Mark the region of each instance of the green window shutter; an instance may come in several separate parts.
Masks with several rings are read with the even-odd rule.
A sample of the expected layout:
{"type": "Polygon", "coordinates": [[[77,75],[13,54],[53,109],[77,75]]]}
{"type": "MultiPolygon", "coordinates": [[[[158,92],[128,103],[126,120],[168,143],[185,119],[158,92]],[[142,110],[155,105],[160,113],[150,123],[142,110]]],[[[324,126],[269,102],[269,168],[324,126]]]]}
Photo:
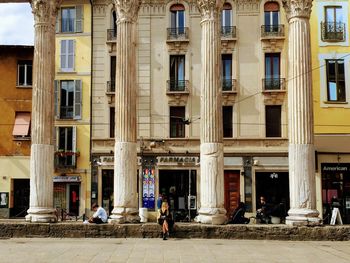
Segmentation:
{"type": "Polygon", "coordinates": [[[81,119],[82,117],[82,81],[80,80],[75,80],[74,98],[74,119],[81,119]]]}
{"type": "Polygon", "coordinates": [[[61,43],[60,56],[60,67],[61,71],[63,71],[68,67],[67,58],[67,48],[68,40],[61,40],[60,43],[61,43]]]}
{"type": "MultiPolygon", "coordinates": [[[[73,126],[72,129],[72,151],[75,153],[76,153],[77,149],[77,135],[76,126],[73,126]]],[[[76,164],[77,158],[75,154],[74,155],[72,157],[72,165],[75,166],[76,166],[76,164]]]]}
{"type": "Polygon", "coordinates": [[[59,33],[60,31],[61,14],[61,10],[59,10],[59,11],[56,18],[56,23],[55,27],[56,33],[59,33]]]}
{"type": "Polygon", "coordinates": [[[54,115],[56,119],[59,119],[59,113],[60,115],[59,107],[60,103],[59,105],[59,97],[60,91],[59,93],[60,85],[60,81],[58,80],[54,80],[54,115]]]}
{"type": "Polygon", "coordinates": [[[77,6],[76,7],[76,13],[75,28],[75,32],[79,33],[82,32],[83,32],[83,10],[84,6],[80,5],[79,5],[77,6]]]}

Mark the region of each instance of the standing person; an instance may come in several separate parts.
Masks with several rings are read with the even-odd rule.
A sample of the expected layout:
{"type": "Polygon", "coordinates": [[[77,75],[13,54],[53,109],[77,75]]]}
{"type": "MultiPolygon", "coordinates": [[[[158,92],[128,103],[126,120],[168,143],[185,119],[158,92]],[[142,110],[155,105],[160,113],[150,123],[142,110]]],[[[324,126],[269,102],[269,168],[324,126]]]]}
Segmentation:
{"type": "Polygon", "coordinates": [[[108,220],[107,214],[104,208],[103,207],[99,207],[95,202],[92,206],[93,211],[95,212],[92,217],[87,221],[90,223],[94,223],[98,224],[107,223],[107,218],[108,220]]]}
{"type": "Polygon", "coordinates": [[[169,206],[167,202],[162,202],[161,208],[159,211],[158,218],[158,222],[162,227],[162,232],[163,240],[167,240],[167,238],[169,235],[169,229],[171,229],[173,224],[173,221],[171,215],[169,211],[169,206]]]}

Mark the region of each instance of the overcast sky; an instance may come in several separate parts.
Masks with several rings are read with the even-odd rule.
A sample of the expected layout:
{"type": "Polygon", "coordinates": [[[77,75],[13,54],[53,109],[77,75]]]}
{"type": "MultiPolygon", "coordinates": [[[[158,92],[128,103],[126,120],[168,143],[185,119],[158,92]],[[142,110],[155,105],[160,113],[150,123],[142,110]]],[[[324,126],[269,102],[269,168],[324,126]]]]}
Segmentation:
{"type": "Polygon", "coordinates": [[[31,12],[31,8],[29,3],[19,3],[15,4],[0,4],[0,44],[5,45],[34,45],[34,30],[33,26],[34,24],[33,15],[31,12]]]}

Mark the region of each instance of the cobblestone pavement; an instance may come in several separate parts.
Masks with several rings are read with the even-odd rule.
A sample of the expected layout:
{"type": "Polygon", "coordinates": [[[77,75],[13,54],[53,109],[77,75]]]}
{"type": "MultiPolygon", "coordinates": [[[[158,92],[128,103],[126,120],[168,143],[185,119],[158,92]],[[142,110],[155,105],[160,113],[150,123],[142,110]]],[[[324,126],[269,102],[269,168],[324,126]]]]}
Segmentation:
{"type": "Polygon", "coordinates": [[[0,263],[13,262],[60,262],[85,262],[128,262],[132,263],[149,262],[153,263],[162,262],[229,262],[308,262],[330,262],[335,263],[350,262],[350,242],[312,241],[296,241],[238,240],[198,239],[172,239],[165,241],[158,239],[77,239],[29,238],[15,238],[11,239],[0,240],[0,263]]]}

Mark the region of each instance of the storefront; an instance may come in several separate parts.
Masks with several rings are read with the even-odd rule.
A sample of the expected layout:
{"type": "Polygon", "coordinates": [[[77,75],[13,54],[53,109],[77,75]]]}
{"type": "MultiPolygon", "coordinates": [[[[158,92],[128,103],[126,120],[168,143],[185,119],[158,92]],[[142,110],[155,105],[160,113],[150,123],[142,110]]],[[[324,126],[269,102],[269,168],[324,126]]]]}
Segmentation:
{"type": "Polygon", "coordinates": [[[13,187],[12,191],[11,191],[13,195],[12,199],[13,201],[13,205],[11,209],[10,207],[10,217],[24,217],[27,215],[27,211],[29,208],[30,183],[30,179],[13,179],[12,186],[13,187]]]}

